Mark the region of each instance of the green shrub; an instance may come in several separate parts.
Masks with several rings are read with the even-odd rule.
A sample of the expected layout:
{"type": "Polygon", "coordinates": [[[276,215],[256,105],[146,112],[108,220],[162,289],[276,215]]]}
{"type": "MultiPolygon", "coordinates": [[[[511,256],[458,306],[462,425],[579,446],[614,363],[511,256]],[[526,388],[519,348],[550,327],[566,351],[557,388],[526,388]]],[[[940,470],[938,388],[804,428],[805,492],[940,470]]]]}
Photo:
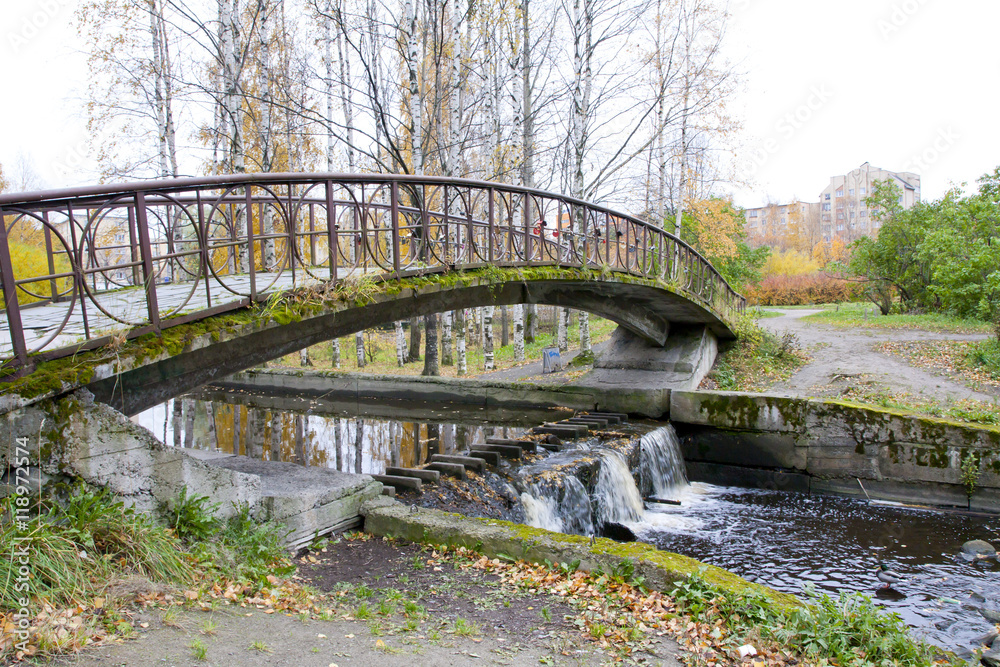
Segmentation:
{"type": "Polygon", "coordinates": [[[219,507],[219,503],[210,504],[210,499],[206,496],[189,496],[185,485],[181,490],[177,499],[170,503],[161,511],[167,523],[174,531],[176,535],[186,543],[208,539],[218,530],[219,522],[214,515],[219,507]]]}

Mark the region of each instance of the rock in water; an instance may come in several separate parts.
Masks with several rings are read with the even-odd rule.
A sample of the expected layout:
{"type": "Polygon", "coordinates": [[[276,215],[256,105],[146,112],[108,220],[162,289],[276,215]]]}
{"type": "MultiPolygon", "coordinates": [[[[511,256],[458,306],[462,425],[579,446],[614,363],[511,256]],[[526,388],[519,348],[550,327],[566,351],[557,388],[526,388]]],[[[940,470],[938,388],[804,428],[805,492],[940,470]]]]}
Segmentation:
{"type": "Polygon", "coordinates": [[[1000,611],[984,608],[979,608],[978,611],[988,622],[996,624],[1000,624],[1000,611]]]}
{"type": "Polygon", "coordinates": [[[982,654],[980,662],[988,667],[1000,667],[1000,650],[992,649],[982,654]]]}
{"type": "Polygon", "coordinates": [[[602,536],[621,542],[634,542],[637,538],[633,531],[628,527],[616,522],[605,522],[601,530],[602,536]]]}
{"type": "Polygon", "coordinates": [[[961,555],[968,560],[975,560],[987,558],[994,558],[997,554],[996,548],[991,544],[982,540],[972,540],[963,544],[960,551],[961,555]]]}

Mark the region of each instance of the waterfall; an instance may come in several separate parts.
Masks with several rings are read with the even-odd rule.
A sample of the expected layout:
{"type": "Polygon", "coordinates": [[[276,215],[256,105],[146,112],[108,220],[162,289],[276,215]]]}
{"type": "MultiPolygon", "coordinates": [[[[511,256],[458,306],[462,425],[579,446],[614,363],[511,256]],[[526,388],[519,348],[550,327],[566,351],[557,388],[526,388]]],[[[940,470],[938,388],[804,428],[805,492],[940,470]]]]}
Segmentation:
{"type": "Polygon", "coordinates": [[[591,535],[594,530],[590,501],[585,487],[576,477],[567,476],[554,481],[532,484],[520,495],[525,514],[525,522],[531,526],[564,533],[583,535],[591,535]]]}
{"type": "Polygon", "coordinates": [[[687,485],[686,472],[675,429],[669,424],[643,435],[640,441],[641,453],[641,461],[640,468],[644,489],[651,489],[655,497],[666,499],[674,498],[678,492],[687,485]]]}
{"type": "Polygon", "coordinates": [[[641,520],[644,509],[642,498],[623,456],[617,451],[607,449],[600,451],[601,464],[593,496],[595,523],[601,525],[609,522],[620,523],[637,522],[641,520]]]}

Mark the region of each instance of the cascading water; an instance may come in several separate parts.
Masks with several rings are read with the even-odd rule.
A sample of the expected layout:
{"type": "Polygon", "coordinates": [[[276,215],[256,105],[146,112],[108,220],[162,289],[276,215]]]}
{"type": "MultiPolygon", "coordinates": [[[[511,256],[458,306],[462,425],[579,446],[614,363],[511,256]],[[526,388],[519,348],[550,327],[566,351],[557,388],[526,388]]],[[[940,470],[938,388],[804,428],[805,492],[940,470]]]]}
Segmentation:
{"type": "Polygon", "coordinates": [[[575,476],[564,476],[556,480],[543,483],[530,484],[525,492],[520,495],[525,514],[525,520],[528,525],[558,532],[583,535],[592,535],[594,530],[590,500],[583,484],[575,476]]]}
{"type": "Polygon", "coordinates": [[[643,435],[640,441],[641,453],[640,469],[644,489],[650,489],[655,497],[665,499],[673,499],[688,483],[684,463],[675,429],[669,424],[643,435]]]}
{"type": "Polygon", "coordinates": [[[642,498],[623,456],[619,452],[612,450],[601,450],[601,463],[597,481],[593,494],[595,523],[601,525],[608,523],[633,523],[641,520],[644,509],[642,498]]]}

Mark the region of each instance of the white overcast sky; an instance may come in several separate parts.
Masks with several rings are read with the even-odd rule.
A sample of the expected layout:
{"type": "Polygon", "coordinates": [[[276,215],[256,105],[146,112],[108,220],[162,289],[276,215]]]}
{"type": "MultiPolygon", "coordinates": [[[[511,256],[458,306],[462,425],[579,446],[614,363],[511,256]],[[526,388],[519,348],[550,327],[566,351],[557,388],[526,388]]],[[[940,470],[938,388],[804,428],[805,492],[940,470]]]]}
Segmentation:
{"type": "MultiPolygon", "coordinates": [[[[969,182],[1000,164],[1000,41],[996,36],[1000,20],[1000,3],[996,0],[731,0],[733,15],[727,51],[745,77],[744,90],[732,101],[731,112],[743,120],[743,132],[735,139],[741,170],[750,184],[735,188],[736,203],[749,207],[796,197],[815,201],[831,175],[843,173],[867,161],[879,167],[920,172],[924,199],[939,198],[952,183],[969,182]]],[[[86,82],[86,64],[71,22],[76,0],[0,0],[0,68],[3,85],[0,95],[0,160],[9,176],[16,176],[22,155],[30,161],[47,188],[93,183],[82,99],[86,82]]]]}

